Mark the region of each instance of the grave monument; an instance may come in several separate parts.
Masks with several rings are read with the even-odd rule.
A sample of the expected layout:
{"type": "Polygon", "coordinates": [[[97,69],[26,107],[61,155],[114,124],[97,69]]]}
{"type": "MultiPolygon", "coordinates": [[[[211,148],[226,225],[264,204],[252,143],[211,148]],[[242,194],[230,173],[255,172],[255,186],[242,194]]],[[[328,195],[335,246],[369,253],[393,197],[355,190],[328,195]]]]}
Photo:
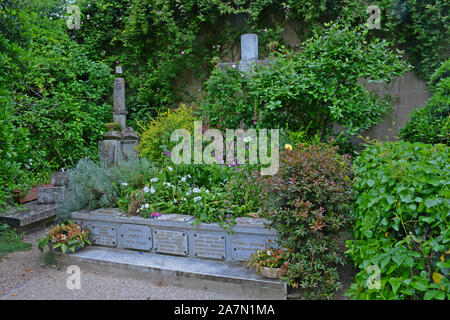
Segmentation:
{"type": "Polygon", "coordinates": [[[258,53],[258,35],[254,34],[242,34],[241,37],[241,60],[238,62],[233,62],[219,63],[217,66],[223,70],[227,68],[233,67],[237,67],[240,71],[247,73],[251,71],[253,65],[257,64],[262,65],[266,64],[271,63],[271,60],[259,60],[258,53]]]}
{"type": "MultiPolygon", "coordinates": [[[[138,136],[132,127],[126,127],[126,120],[125,91],[125,83],[124,78],[118,77],[120,78],[115,78],[114,85],[114,100],[113,104],[114,108],[113,117],[114,122],[120,123],[121,127],[121,131],[110,131],[104,134],[103,138],[104,139],[98,142],[98,149],[100,160],[104,162],[109,166],[117,163],[119,159],[137,155],[136,154],[136,147],[138,143],[138,136]]],[[[122,74],[122,66],[116,66],[116,74],[122,74]]]]}

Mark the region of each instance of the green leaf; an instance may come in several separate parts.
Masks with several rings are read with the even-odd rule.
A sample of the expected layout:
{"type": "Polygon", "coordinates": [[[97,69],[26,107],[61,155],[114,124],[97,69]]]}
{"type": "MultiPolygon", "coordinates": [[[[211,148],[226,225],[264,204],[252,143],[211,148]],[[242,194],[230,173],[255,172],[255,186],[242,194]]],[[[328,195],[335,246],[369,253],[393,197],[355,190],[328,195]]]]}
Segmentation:
{"type": "Polygon", "coordinates": [[[424,300],[434,300],[432,299],[444,300],[445,298],[445,294],[443,291],[437,290],[429,290],[425,293],[424,298],[424,300]]]}
{"type": "Polygon", "coordinates": [[[390,285],[391,284],[393,291],[394,294],[396,294],[398,290],[399,289],[402,282],[402,279],[400,278],[390,278],[389,281],[390,285]]]}

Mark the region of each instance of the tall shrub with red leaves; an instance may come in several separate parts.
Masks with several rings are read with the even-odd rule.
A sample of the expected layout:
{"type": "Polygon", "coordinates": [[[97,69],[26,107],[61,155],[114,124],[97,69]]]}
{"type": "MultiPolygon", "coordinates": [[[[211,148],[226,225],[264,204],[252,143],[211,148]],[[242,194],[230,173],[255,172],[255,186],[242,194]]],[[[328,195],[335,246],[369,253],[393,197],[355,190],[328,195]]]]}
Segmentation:
{"type": "Polygon", "coordinates": [[[280,168],[277,174],[265,180],[265,187],[262,193],[262,206],[263,216],[271,220],[271,226],[277,230],[281,247],[289,248],[289,267],[285,278],[292,287],[304,289],[307,296],[322,296],[331,297],[340,287],[337,265],[343,263],[342,252],[338,248],[336,239],[339,234],[350,222],[349,210],[352,199],[352,183],[351,158],[346,155],[339,155],[336,147],[325,145],[313,145],[306,147],[300,144],[295,149],[283,151],[280,156],[280,168]]]}

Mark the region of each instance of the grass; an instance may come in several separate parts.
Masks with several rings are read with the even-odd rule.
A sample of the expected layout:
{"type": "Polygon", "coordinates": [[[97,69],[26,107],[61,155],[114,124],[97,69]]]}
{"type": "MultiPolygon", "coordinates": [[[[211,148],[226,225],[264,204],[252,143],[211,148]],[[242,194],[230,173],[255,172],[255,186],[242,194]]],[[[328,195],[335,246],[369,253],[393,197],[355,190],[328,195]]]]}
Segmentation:
{"type": "Polygon", "coordinates": [[[26,251],[31,250],[32,244],[28,243],[24,243],[22,240],[23,234],[19,234],[7,224],[0,224],[0,260],[8,254],[13,252],[20,251],[26,251]]]}

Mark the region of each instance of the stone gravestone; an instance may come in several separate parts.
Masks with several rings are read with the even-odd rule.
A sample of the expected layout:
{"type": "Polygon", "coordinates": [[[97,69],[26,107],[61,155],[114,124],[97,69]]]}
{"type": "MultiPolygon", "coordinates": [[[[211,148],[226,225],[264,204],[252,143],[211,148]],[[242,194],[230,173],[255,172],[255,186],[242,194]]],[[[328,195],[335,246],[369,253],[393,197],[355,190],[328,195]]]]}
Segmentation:
{"type": "Polygon", "coordinates": [[[239,70],[246,73],[250,72],[253,65],[255,64],[259,64],[261,65],[271,63],[271,60],[259,60],[258,51],[258,36],[255,34],[242,34],[241,37],[241,60],[238,62],[233,62],[219,63],[218,66],[219,68],[224,69],[232,67],[237,65],[239,70]]]}
{"type": "Polygon", "coordinates": [[[50,183],[54,185],[50,187],[42,187],[37,190],[37,200],[38,204],[55,204],[59,200],[64,200],[64,187],[67,183],[68,179],[67,172],[57,172],[52,174],[50,183]]]}
{"type": "MultiPolygon", "coordinates": [[[[125,158],[136,155],[136,147],[138,143],[138,136],[132,127],[126,127],[126,120],[125,89],[125,82],[123,78],[116,78],[114,82],[114,99],[113,104],[114,108],[113,117],[114,121],[120,123],[122,130],[120,131],[112,131],[105,133],[102,140],[98,142],[98,150],[101,161],[106,162],[108,166],[110,166],[118,162],[120,158],[125,158]]],[[[122,66],[116,66],[116,74],[122,74],[122,66]]]]}

